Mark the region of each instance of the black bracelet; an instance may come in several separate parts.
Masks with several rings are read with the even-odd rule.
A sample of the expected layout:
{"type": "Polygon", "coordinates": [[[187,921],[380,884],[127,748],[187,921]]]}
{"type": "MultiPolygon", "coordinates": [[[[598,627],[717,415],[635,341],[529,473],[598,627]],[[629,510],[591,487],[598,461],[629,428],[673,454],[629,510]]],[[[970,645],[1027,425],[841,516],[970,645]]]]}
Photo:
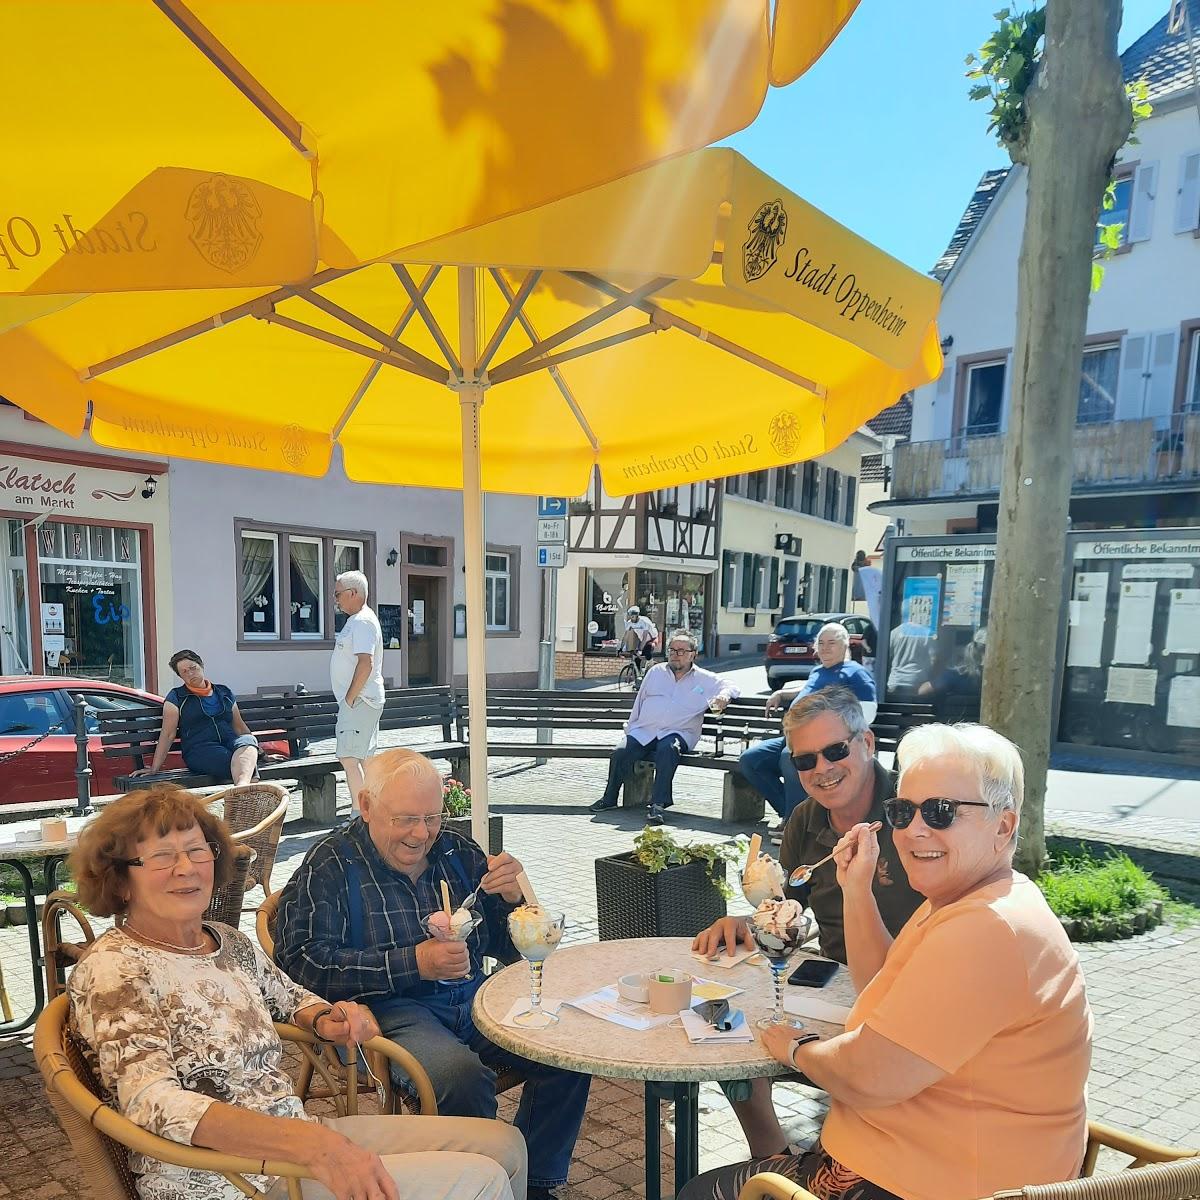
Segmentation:
{"type": "Polygon", "coordinates": [[[317,1029],[317,1025],[320,1019],[332,1014],[334,1008],[330,1005],[327,1005],[315,1014],[312,1019],[310,1027],[314,1037],[321,1043],[330,1044],[334,1044],[332,1039],[322,1036],[317,1029]]]}
{"type": "Polygon", "coordinates": [[[808,1033],[798,1038],[793,1042],[792,1047],[789,1053],[789,1061],[791,1066],[798,1070],[802,1070],[795,1061],[794,1056],[795,1050],[798,1046],[820,1040],[820,1035],[816,1033],[808,1033]]]}

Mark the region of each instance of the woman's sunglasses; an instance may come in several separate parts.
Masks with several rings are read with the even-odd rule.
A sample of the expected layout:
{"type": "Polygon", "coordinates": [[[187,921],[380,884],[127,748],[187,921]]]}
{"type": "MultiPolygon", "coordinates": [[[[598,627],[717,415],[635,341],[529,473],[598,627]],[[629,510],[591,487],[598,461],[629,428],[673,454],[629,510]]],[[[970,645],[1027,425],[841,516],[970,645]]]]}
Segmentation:
{"type": "Polygon", "coordinates": [[[835,763],[844,760],[849,754],[852,741],[859,735],[855,734],[849,739],[831,744],[817,751],[790,755],[792,762],[798,772],[806,772],[815,768],[819,757],[823,758],[829,763],[835,763]]]}
{"type": "Polygon", "coordinates": [[[918,804],[895,797],[885,800],[882,807],[889,826],[895,829],[905,829],[911,824],[919,807],[925,825],[931,829],[942,830],[949,828],[955,819],[959,808],[963,806],[992,807],[986,802],[964,801],[946,798],[929,798],[918,804]]]}

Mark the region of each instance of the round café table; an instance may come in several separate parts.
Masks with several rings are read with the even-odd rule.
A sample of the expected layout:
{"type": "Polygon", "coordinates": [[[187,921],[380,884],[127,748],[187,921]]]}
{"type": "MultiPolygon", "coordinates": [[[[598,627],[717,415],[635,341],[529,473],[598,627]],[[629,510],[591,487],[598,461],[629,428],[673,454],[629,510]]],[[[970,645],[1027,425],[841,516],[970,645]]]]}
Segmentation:
{"type": "Polygon", "coordinates": [[[42,953],[33,876],[25,859],[41,859],[45,895],[51,893],[57,887],[57,870],[75,845],[76,835],[72,834],[65,841],[49,842],[0,842],[0,863],[9,866],[21,878],[35,1000],[33,1011],[24,1019],[0,1023],[0,1036],[15,1033],[31,1026],[40,1014],[45,1002],[42,953]]]}
{"type": "MultiPolygon", "coordinates": [[[[660,1200],[660,1101],[674,1103],[676,1115],[675,1192],[698,1173],[698,1092],[700,1082],[783,1076],[792,1072],[766,1053],[756,1035],[754,1042],[692,1045],[679,1025],[663,1025],[645,1031],[626,1028],[562,1003],[559,1022],[543,1030],[515,1028],[502,1023],[514,1001],[529,994],[529,968],[523,960],[499,971],[481,986],[474,999],[473,1016],[476,1027],[496,1045],[534,1061],[595,1076],[645,1080],[645,1167],[647,1200],[660,1200]]],[[[573,945],[558,949],[546,960],[543,997],[550,1002],[578,998],[615,983],[620,975],[673,968],[745,990],[728,1002],[744,1012],[750,1025],[771,1011],[774,993],[769,969],[761,957],[727,969],[692,958],[689,938],[646,938],[573,945]]],[[[847,970],[841,968],[827,986],[811,994],[848,1007],[856,994],[847,970]]],[[[829,1036],[843,1031],[841,1026],[804,1018],[805,1028],[829,1036]]]]}

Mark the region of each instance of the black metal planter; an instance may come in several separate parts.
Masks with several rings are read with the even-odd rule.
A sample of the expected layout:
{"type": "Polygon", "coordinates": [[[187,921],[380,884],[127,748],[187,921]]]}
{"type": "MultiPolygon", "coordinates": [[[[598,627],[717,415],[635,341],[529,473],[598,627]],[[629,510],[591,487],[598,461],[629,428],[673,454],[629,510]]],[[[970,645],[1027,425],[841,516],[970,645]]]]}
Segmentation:
{"type": "MultiPolygon", "coordinates": [[[[490,814],[488,821],[489,828],[487,854],[496,855],[501,853],[503,849],[503,832],[501,815],[490,814]]],[[[446,828],[468,839],[472,838],[471,817],[468,815],[460,818],[446,818],[445,823],[446,828]]]]}
{"type": "Polygon", "coordinates": [[[604,940],[658,936],[691,937],[726,914],[726,902],[718,887],[725,874],[725,863],[719,862],[710,869],[703,860],[669,866],[657,873],[649,873],[630,852],[595,859],[599,939],[604,940]]]}

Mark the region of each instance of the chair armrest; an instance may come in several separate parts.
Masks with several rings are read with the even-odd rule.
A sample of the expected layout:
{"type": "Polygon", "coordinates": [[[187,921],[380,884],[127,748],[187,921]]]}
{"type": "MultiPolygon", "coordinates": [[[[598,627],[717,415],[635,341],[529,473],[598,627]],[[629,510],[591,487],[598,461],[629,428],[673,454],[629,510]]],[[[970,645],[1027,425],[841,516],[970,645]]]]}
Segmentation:
{"type": "Polygon", "coordinates": [[[1130,1166],[1139,1167],[1145,1164],[1168,1162],[1200,1155],[1196,1149],[1172,1147],[1150,1141],[1132,1133],[1089,1120],[1087,1150],[1083,1168],[1083,1176],[1089,1176],[1093,1173],[1100,1148],[1105,1146],[1134,1159],[1130,1166]]]}
{"type": "Polygon", "coordinates": [[[246,829],[238,831],[230,835],[235,844],[244,841],[262,832],[284,816],[290,799],[286,792],[274,810],[263,818],[256,824],[246,829]]]}
{"type": "Polygon", "coordinates": [[[794,1181],[774,1172],[761,1172],[749,1178],[738,1193],[738,1200],[817,1200],[813,1195],[794,1181]]]}

